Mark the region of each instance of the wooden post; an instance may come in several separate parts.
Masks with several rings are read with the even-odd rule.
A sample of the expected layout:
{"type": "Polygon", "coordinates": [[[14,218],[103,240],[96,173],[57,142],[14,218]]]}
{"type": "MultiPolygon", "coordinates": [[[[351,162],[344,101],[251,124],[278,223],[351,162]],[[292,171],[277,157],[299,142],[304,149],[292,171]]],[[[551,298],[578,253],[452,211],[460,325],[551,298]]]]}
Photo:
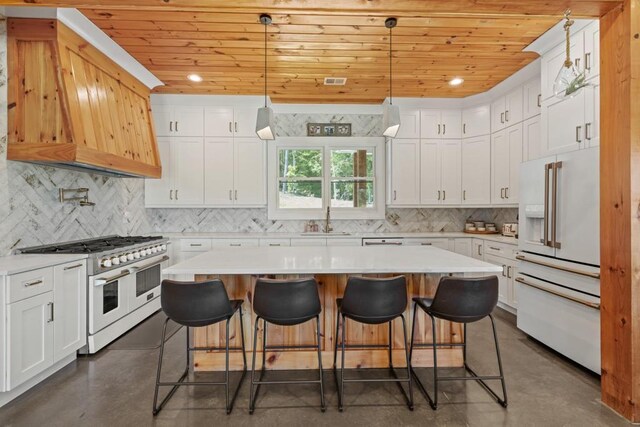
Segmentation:
{"type": "Polygon", "coordinates": [[[623,4],[601,18],[601,158],[600,162],[601,196],[601,285],[602,401],[633,422],[640,422],[640,82],[640,0],[625,0],[623,4]]]}

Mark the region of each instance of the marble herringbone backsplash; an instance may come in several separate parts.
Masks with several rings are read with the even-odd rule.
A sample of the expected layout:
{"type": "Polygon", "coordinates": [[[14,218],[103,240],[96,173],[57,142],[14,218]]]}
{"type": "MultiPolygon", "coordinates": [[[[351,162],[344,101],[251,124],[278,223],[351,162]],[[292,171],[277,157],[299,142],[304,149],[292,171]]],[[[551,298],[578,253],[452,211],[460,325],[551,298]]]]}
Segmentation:
{"type": "MultiPolygon", "coordinates": [[[[0,18],[0,113],[0,173],[0,255],[8,254],[13,247],[21,247],[115,234],[138,234],[156,232],[295,232],[303,231],[304,221],[269,221],[265,209],[144,209],[144,181],[137,179],[111,178],[6,160],[7,135],[6,38],[6,22],[0,18]],[[89,187],[90,200],[97,204],[93,207],[80,207],[72,203],[61,204],[58,200],[58,188],[74,188],[89,187]]],[[[334,221],[335,229],[341,231],[399,231],[460,231],[466,219],[474,218],[501,223],[516,220],[517,209],[389,209],[384,220],[334,221]]],[[[305,136],[307,122],[343,122],[352,123],[353,136],[375,136],[381,134],[382,116],[378,115],[280,114],[276,116],[276,131],[279,136],[305,136]]]]}

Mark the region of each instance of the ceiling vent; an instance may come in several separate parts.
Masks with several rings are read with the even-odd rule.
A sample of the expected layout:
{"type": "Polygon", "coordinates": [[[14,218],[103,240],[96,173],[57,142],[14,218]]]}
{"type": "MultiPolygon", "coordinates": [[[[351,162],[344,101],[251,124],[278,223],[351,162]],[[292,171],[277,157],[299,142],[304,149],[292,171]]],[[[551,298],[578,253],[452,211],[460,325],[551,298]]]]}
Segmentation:
{"type": "Polygon", "coordinates": [[[346,84],[347,78],[343,77],[325,77],[324,80],[324,85],[333,86],[341,86],[346,84]]]}

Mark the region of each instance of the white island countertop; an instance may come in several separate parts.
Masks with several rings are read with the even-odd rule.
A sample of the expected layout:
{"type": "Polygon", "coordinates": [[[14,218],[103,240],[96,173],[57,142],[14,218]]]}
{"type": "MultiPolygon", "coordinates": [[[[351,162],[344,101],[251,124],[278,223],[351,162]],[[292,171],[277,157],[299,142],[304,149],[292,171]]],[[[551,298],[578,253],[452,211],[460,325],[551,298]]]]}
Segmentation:
{"type": "Polygon", "coordinates": [[[162,272],[167,275],[182,274],[192,275],[207,274],[265,274],[316,274],[387,273],[432,273],[437,274],[460,273],[502,273],[502,267],[431,246],[367,247],[231,247],[217,248],[169,267],[162,272]]]}

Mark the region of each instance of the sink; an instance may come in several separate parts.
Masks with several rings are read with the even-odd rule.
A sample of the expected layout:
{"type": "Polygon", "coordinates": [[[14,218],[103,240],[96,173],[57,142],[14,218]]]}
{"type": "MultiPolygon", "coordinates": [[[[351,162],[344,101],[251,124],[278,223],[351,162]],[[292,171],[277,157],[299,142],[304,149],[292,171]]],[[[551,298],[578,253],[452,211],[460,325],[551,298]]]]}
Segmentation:
{"type": "Polygon", "coordinates": [[[322,232],[303,232],[299,234],[302,236],[348,236],[352,234],[348,232],[333,232],[333,231],[328,233],[322,232]]]}

